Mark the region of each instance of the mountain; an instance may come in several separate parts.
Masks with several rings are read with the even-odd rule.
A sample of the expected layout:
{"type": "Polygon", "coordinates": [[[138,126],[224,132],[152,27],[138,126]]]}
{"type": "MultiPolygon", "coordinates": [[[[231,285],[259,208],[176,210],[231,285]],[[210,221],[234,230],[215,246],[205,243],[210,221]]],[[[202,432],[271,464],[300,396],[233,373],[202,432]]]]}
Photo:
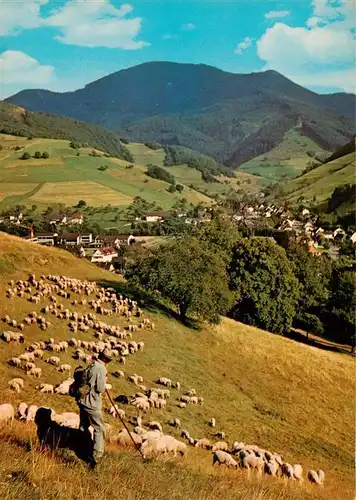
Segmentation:
{"type": "Polygon", "coordinates": [[[71,119],[66,117],[44,113],[37,113],[21,108],[0,100],[0,133],[8,134],[25,137],[36,137],[56,139],[67,139],[82,145],[85,145],[102,150],[106,153],[128,161],[132,161],[132,156],[126,147],[121,143],[118,135],[99,126],[86,123],[71,119]]]}
{"type": "Polygon", "coordinates": [[[246,74],[232,74],[210,66],[161,62],[151,62],[117,72],[93,82],[74,92],[56,93],[44,90],[25,90],[9,98],[9,102],[32,110],[59,114],[101,125],[139,142],[154,141],[167,145],[180,145],[213,157],[219,162],[234,168],[255,157],[276,147],[283,139],[284,134],[299,123],[303,124],[305,134],[312,137],[324,149],[332,151],[349,140],[353,133],[352,106],[355,97],[349,94],[319,95],[294,83],[275,71],[246,74]]]}

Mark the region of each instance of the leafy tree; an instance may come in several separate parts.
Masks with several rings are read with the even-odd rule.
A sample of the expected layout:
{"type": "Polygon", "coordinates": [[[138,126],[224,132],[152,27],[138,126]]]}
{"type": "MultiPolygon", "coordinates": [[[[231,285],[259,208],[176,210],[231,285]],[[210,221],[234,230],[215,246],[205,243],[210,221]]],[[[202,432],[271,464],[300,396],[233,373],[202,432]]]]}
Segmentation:
{"type": "Polygon", "coordinates": [[[209,248],[213,251],[220,253],[227,264],[230,262],[232,254],[232,250],[239,236],[236,225],[233,222],[222,215],[218,215],[217,217],[214,217],[210,224],[205,225],[203,224],[199,231],[198,238],[209,248]]]}
{"type": "Polygon", "coordinates": [[[153,150],[157,150],[162,148],[163,147],[159,144],[154,142],[144,142],[145,146],[153,150]]]}
{"type": "Polygon", "coordinates": [[[236,320],[277,333],[282,333],[290,328],[294,317],[299,296],[299,283],[293,273],[292,266],[288,260],[284,250],[272,241],[259,237],[238,239],[233,249],[232,259],[228,270],[230,289],[235,292],[235,303],[230,311],[229,315],[236,320]]]}
{"type": "Polygon", "coordinates": [[[81,199],[76,206],[78,208],[83,208],[87,206],[87,205],[86,201],[81,199]]]}
{"type": "Polygon", "coordinates": [[[46,151],[45,150],[42,154],[42,158],[47,159],[49,158],[49,153],[46,151]]]}
{"type": "Polygon", "coordinates": [[[156,179],[162,180],[168,183],[175,185],[176,183],[174,176],[171,174],[165,169],[156,165],[148,165],[147,174],[149,176],[156,179]]]}
{"type": "Polygon", "coordinates": [[[176,191],[176,186],[174,184],[170,184],[168,188],[168,192],[173,193],[177,192],[176,191]]]}
{"type": "Polygon", "coordinates": [[[184,190],[184,186],[181,184],[176,184],[175,189],[177,190],[175,191],[182,192],[184,190]]]}
{"type": "Polygon", "coordinates": [[[294,266],[294,272],[300,283],[299,311],[306,312],[315,307],[321,307],[327,300],[329,296],[329,283],[331,275],[331,261],[329,257],[325,255],[320,256],[317,258],[309,252],[307,248],[294,242],[288,244],[286,251],[287,256],[294,266]]]}
{"type": "Polygon", "coordinates": [[[324,331],[324,326],[319,317],[313,314],[307,313],[303,313],[297,317],[296,321],[296,325],[300,328],[306,332],[307,340],[309,340],[309,334],[310,332],[321,335],[324,331]]]}
{"type": "Polygon", "coordinates": [[[28,152],[24,152],[22,156],[21,155],[20,159],[25,160],[27,160],[31,158],[30,154],[28,152]]]}
{"type": "Polygon", "coordinates": [[[218,322],[221,314],[225,313],[229,308],[230,298],[224,261],[216,254],[208,249],[195,238],[180,240],[155,248],[150,255],[144,255],[131,266],[126,275],[131,282],[139,284],[152,292],[157,291],[176,305],[182,321],[186,321],[188,314],[193,314],[204,320],[214,323],[218,322]]]}
{"type": "Polygon", "coordinates": [[[339,340],[348,342],[352,347],[353,352],[355,349],[355,334],[356,312],[356,282],[353,262],[345,257],[341,257],[339,261],[334,264],[331,280],[331,296],[328,304],[328,308],[334,316],[338,324],[339,340]]]}
{"type": "Polygon", "coordinates": [[[99,167],[98,170],[100,171],[104,171],[108,170],[109,167],[107,165],[103,165],[99,167]]]}
{"type": "Polygon", "coordinates": [[[42,157],[40,156],[42,156],[40,151],[36,151],[34,155],[34,158],[38,159],[42,157]]]}

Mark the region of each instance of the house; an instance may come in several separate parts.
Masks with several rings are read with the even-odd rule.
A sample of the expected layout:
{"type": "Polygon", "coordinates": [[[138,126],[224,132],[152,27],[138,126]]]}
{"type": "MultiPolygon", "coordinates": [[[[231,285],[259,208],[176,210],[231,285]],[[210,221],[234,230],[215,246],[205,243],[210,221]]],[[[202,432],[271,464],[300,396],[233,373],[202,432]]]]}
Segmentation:
{"type": "Polygon", "coordinates": [[[49,216],[49,224],[54,225],[63,225],[67,223],[67,217],[65,213],[56,213],[58,214],[53,214],[49,216]]]}
{"type": "Polygon", "coordinates": [[[142,216],[143,217],[139,220],[143,220],[147,222],[161,222],[166,218],[170,217],[172,213],[168,212],[158,211],[154,211],[152,212],[148,212],[142,216]]]}
{"type": "Polygon", "coordinates": [[[92,233],[90,233],[86,234],[80,235],[80,243],[83,245],[90,245],[93,241],[93,237],[92,233]]]}
{"type": "Polygon", "coordinates": [[[91,259],[91,262],[96,263],[111,263],[114,258],[118,257],[118,253],[117,252],[114,248],[110,247],[106,247],[106,248],[97,249],[94,253],[91,259]]]}
{"type": "Polygon", "coordinates": [[[41,233],[36,233],[36,242],[40,244],[50,246],[54,246],[56,241],[57,235],[58,237],[57,233],[47,233],[43,232],[41,233]]]}
{"type": "Polygon", "coordinates": [[[128,246],[135,241],[135,239],[133,235],[109,235],[111,236],[106,236],[103,238],[103,242],[105,246],[111,246],[116,248],[120,248],[120,246],[128,246]]]}
{"type": "Polygon", "coordinates": [[[84,220],[83,215],[79,213],[74,213],[68,218],[67,223],[69,225],[74,225],[79,224],[77,225],[82,225],[84,220]]]}
{"type": "Polygon", "coordinates": [[[59,242],[61,245],[72,246],[79,245],[81,242],[81,236],[77,233],[68,233],[61,235],[59,238],[59,242]]]}

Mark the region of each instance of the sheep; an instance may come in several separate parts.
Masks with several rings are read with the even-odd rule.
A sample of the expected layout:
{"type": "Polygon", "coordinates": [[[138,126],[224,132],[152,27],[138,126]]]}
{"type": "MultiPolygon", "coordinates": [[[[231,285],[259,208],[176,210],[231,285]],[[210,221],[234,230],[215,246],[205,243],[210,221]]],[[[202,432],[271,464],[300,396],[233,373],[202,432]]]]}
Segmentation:
{"type": "Polygon", "coordinates": [[[71,371],[72,368],[71,365],[67,364],[63,364],[61,365],[56,369],[60,372],[71,371]]]}
{"type": "Polygon", "coordinates": [[[230,454],[225,452],[221,450],[216,450],[218,451],[213,452],[213,464],[214,466],[216,462],[220,465],[224,464],[228,467],[232,467],[236,469],[238,468],[238,464],[230,454]]]}
{"type": "Polygon", "coordinates": [[[225,439],[225,433],[226,432],[220,431],[216,433],[216,436],[217,438],[222,440],[225,439]]]}
{"type": "MultiPolygon", "coordinates": [[[[209,450],[213,449],[213,447],[210,442],[207,438],[202,438],[196,441],[195,440],[194,446],[196,447],[200,447],[200,448],[209,450]]],[[[219,451],[219,449],[215,450],[213,451],[219,451]]]]}
{"type": "Polygon", "coordinates": [[[169,426],[170,425],[173,427],[175,427],[179,429],[181,427],[181,423],[179,418],[175,418],[169,422],[169,426]]]}
{"type": "Polygon", "coordinates": [[[133,400],[132,404],[138,408],[136,409],[143,411],[143,412],[147,412],[149,410],[150,406],[149,402],[143,398],[137,397],[133,400]]]}
{"type": "Polygon", "coordinates": [[[53,394],[54,393],[54,389],[53,385],[49,384],[41,384],[38,386],[36,386],[36,389],[40,390],[41,393],[49,393],[53,394]]]}
{"type": "Polygon", "coordinates": [[[187,445],[171,436],[162,436],[167,439],[166,440],[166,450],[169,454],[169,452],[173,452],[174,456],[175,457],[178,451],[181,455],[185,454],[187,449],[187,445]]]}
{"type": "Polygon", "coordinates": [[[33,351],[35,357],[39,359],[42,359],[44,355],[44,351],[42,349],[38,349],[38,348],[33,351]]]}
{"type": "Polygon", "coordinates": [[[172,382],[172,388],[174,388],[178,390],[180,390],[181,386],[180,382],[178,381],[176,382],[172,382]]]}
{"type": "Polygon", "coordinates": [[[292,465],[288,463],[283,463],[283,465],[281,467],[282,476],[292,479],[294,479],[294,473],[292,465]]]}
{"type": "Polygon", "coordinates": [[[165,399],[159,398],[154,400],[153,401],[153,405],[155,408],[164,409],[166,407],[167,401],[165,399]]]}
{"type": "Polygon", "coordinates": [[[36,377],[39,378],[42,376],[42,369],[40,367],[36,367],[36,366],[30,369],[30,370],[26,372],[26,375],[31,375],[36,377]]]}
{"type": "Polygon", "coordinates": [[[215,443],[212,448],[213,451],[219,451],[219,450],[223,451],[227,451],[228,449],[228,444],[226,442],[222,441],[219,441],[215,443]]]}
{"type": "Polygon", "coordinates": [[[162,432],[162,426],[159,422],[155,421],[151,421],[147,423],[147,425],[150,429],[155,430],[160,430],[158,431],[162,432]]]}
{"type": "Polygon", "coordinates": [[[35,357],[33,352],[29,352],[22,354],[17,357],[22,361],[29,362],[33,362],[35,361],[35,357]]]}
{"type": "Polygon", "coordinates": [[[9,421],[12,423],[14,419],[14,409],[11,404],[1,404],[0,407],[0,424],[5,424],[9,422],[9,421]]]}
{"type": "Polygon", "coordinates": [[[215,418],[212,417],[209,422],[210,427],[215,428],[216,426],[216,422],[215,418]]]}
{"type": "Polygon", "coordinates": [[[164,377],[160,377],[157,381],[158,384],[163,385],[167,387],[171,387],[172,385],[172,381],[168,378],[164,377]]]}
{"type": "Polygon", "coordinates": [[[314,470],[310,470],[308,473],[308,480],[312,483],[320,485],[322,484],[319,477],[318,473],[314,470]]]}
{"type": "Polygon", "coordinates": [[[188,404],[189,404],[191,399],[190,396],[184,395],[183,394],[180,398],[180,402],[182,402],[188,404]]]}
{"type": "Polygon", "coordinates": [[[26,423],[34,421],[36,413],[38,409],[39,408],[35,405],[32,405],[28,407],[26,415],[26,423]]]}
{"type": "Polygon", "coordinates": [[[15,392],[20,393],[21,389],[20,385],[14,380],[10,380],[8,383],[9,388],[12,390],[17,391],[15,392]]]}
{"type": "Polygon", "coordinates": [[[180,437],[188,439],[190,438],[190,435],[188,431],[183,429],[180,434],[180,437]]]}
{"type": "Polygon", "coordinates": [[[125,375],[123,371],[119,370],[117,371],[115,371],[112,375],[118,378],[125,378],[125,375]]]}
{"type": "Polygon", "coordinates": [[[180,408],[186,408],[186,403],[184,402],[179,402],[177,406],[180,408]]]}
{"type": "Polygon", "coordinates": [[[316,471],[317,473],[321,484],[323,484],[325,480],[325,475],[324,471],[319,469],[319,470],[316,471]]]}
{"type": "Polygon", "coordinates": [[[109,414],[116,418],[119,415],[121,419],[125,419],[125,411],[121,409],[116,405],[115,406],[111,406],[107,411],[109,414]]]}
{"type": "Polygon", "coordinates": [[[17,367],[21,367],[21,359],[20,359],[17,357],[13,357],[7,362],[12,366],[17,367]]]}
{"type": "Polygon", "coordinates": [[[163,436],[152,440],[147,440],[142,443],[141,447],[141,451],[145,459],[146,458],[150,456],[166,453],[167,449],[167,443],[166,439],[163,439],[163,436]]]}
{"type": "Polygon", "coordinates": [[[27,413],[28,407],[27,403],[23,402],[22,402],[18,405],[17,412],[20,420],[26,419],[26,415],[27,413]]]}
{"type": "Polygon", "coordinates": [[[241,466],[244,468],[248,469],[252,468],[257,469],[258,472],[261,473],[264,465],[264,461],[261,457],[257,457],[253,455],[247,455],[241,462],[241,466]]]}
{"type": "Polygon", "coordinates": [[[54,391],[56,394],[65,395],[69,394],[69,390],[70,386],[74,381],[74,379],[70,379],[63,381],[63,382],[55,387],[54,391]]]}
{"type": "Polygon", "coordinates": [[[47,363],[51,364],[55,366],[59,366],[60,364],[60,359],[58,357],[52,356],[46,360],[46,364],[47,363]]]}
{"type": "Polygon", "coordinates": [[[273,460],[266,463],[264,469],[265,473],[272,476],[276,476],[278,471],[279,467],[278,463],[274,460],[273,460]]]}
{"type": "Polygon", "coordinates": [[[149,440],[153,440],[164,435],[163,434],[161,431],[157,430],[152,430],[144,431],[141,435],[142,442],[149,440]]]}
{"type": "Polygon", "coordinates": [[[110,442],[115,443],[122,446],[132,447],[133,445],[132,438],[134,441],[137,446],[142,444],[142,439],[140,435],[131,432],[131,438],[130,436],[127,431],[127,430],[122,429],[117,435],[110,438],[110,442]]]}
{"type": "Polygon", "coordinates": [[[301,465],[299,464],[295,464],[293,467],[293,475],[294,479],[299,480],[297,481],[302,481],[303,479],[303,469],[301,465]]]}
{"type": "Polygon", "coordinates": [[[204,403],[204,399],[205,398],[201,397],[196,398],[198,399],[198,404],[203,405],[204,403]]]}

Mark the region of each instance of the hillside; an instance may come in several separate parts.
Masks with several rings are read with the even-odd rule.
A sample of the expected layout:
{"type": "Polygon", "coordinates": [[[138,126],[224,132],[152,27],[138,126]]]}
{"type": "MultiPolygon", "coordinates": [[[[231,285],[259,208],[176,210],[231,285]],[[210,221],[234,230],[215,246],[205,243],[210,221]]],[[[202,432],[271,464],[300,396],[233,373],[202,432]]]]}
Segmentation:
{"type": "Polygon", "coordinates": [[[126,148],[120,141],[118,136],[114,133],[99,126],[93,125],[64,117],[45,113],[34,113],[25,109],[14,106],[0,100],[0,133],[26,137],[38,137],[54,139],[66,139],[95,148],[122,159],[130,161],[130,157],[126,148]]]}
{"type": "Polygon", "coordinates": [[[95,150],[95,157],[91,148],[71,149],[68,140],[44,139],[32,139],[28,140],[18,137],[0,134],[0,207],[5,207],[19,203],[29,205],[35,204],[42,207],[57,203],[74,206],[81,199],[94,206],[108,205],[124,207],[131,204],[135,197],[141,196],[151,203],[155,202],[165,210],[171,208],[174,203],[184,196],[188,203],[198,204],[200,202],[209,204],[213,201],[206,195],[186,186],[182,194],[168,192],[169,183],[146,176],[146,164],[153,162],[163,162],[162,150],[153,151],[143,145],[129,144],[126,151],[141,152],[137,157],[137,164],[111,157],[104,156],[102,152],[95,150]],[[49,153],[49,159],[33,158],[36,151],[49,153]],[[26,151],[31,157],[25,160],[21,158],[26,151]],[[147,163],[143,161],[143,157],[151,159],[147,163]],[[134,168],[126,168],[133,164],[134,168]],[[102,166],[106,170],[99,170],[102,166]]]}
{"type": "Polygon", "coordinates": [[[240,166],[239,170],[252,174],[258,175],[271,182],[276,182],[293,178],[302,173],[303,171],[312,160],[312,155],[316,153],[328,154],[318,144],[307,136],[303,134],[302,127],[296,126],[284,134],[283,138],[281,143],[270,151],[248,161],[240,166]]]}
{"type": "Polygon", "coordinates": [[[350,153],[323,164],[304,174],[294,179],[287,182],[283,187],[283,197],[292,203],[297,203],[301,198],[306,203],[311,202],[319,204],[326,201],[332,194],[335,188],[354,183],[355,179],[355,153],[350,153]]]}
{"type": "MultiPolygon", "coordinates": [[[[168,426],[167,421],[177,416],[194,437],[211,437],[214,431],[207,425],[211,415],[216,418],[218,430],[224,430],[229,444],[235,440],[256,443],[279,452],[291,463],[301,463],[304,469],[321,467],[326,473],[325,488],[319,488],[309,484],[264,477],[257,479],[253,472],[248,480],[246,471],[212,468],[211,452],[190,447],[186,457],[143,462],[137,453],[111,446],[98,474],[91,473],[69,452],[59,451],[54,455],[37,453],[33,424],[16,423],[0,431],[0,457],[3,472],[0,487],[1,498],[23,500],[30,498],[70,500],[89,494],[99,500],[116,498],[118,490],[127,500],[206,499],[225,498],[229,500],[328,500],[350,500],[353,496],[354,365],[349,356],[321,350],[226,319],[217,327],[202,326],[201,330],[191,330],[165,315],[151,309],[145,313],[157,324],[155,330],[140,330],[133,338],[145,340],[145,349],[131,356],[124,367],[114,362],[108,370],[124,369],[126,375],[136,372],[143,376],[145,382],[149,388],[160,375],[181,381],[182,389],[194,387],[205,400],[203,406],[190,405],[184,409],[177,409],[175,398],[180,395],[173,389],[166,410],[150,410],[146,418],[162,422],[165,431],[176,436],[180,432],[168,426]]],[[[31,304],[24,298],[6,299],[4,292],[10,279],[27,279],[29,273],[44,274],[57,274],[109,283],[119,290],[124,285],[120,279],[60,250],[43,248],[0,233],[0,310],[18,320],[32,310],[40,311],[47,299],[37,305],[31,304]]],[[[4,344],[0,351],[1,403],[25,401],[49,406],[59,411],[76,411],[74,401],[66,396],[40,394],[34,389],[38,382],[25,376],[26,386],[20,395],[8,390],[7,380],[24,373],[6,363],[10,357],[23,351],[23,345],[4,344]]],[[[67,339],[69,333],[60,319],[52,316],[50,331],[42,332],[34,324],[25,328],[26,344],[52,335],[56,340],[67,339]]],[[[127,380],[119,380],[110,376],[114,394],[132,394],[137,388],[127,380]]],[[[43,370],[42,382],[56,382],[65,378],[44,361],[36,360],[43,370]]],[[[105,322],[123,327],[127,324],[122,316],[103,317],[105,322]]],[[[59,354],[63,362],[75,364],[69,352],[59,354]]],[[[78,333],[80,339],[93,340],[92,332],[78,333]]],[[[58,298],[64,307],[73,308],[68,299],[58,298]]],[[[115,427],[121,427],[111,416],[106,419],[115,427]]],[[[77,306],[78,312],[89,312],[87,306],[77,306]]],[[[124,406],[128,415],[133,414],[133,407],[124,406]]]]}
{"type": "Polygon", "coordinates": [[[155,141],[165,145],[180,145],[213,157],[219,162],[234,168],[247,161],[271,150],[281,142],[285,133],[303,120],[307,134],[317,141],[319,146],[332,151],[351,138],[354,128],[352,109],[353,95],[343,94],[321,96],[295,84],[275,71],[247,74],[232,74],[204,65],[181,64],[165,62],[152,62],[119,71],[89,84],[74,92],[60,94],[42,90],[25,90],[9,98],[8,101],[35,111],[51,112],[102,125],[137,142],[155,141]]]}

